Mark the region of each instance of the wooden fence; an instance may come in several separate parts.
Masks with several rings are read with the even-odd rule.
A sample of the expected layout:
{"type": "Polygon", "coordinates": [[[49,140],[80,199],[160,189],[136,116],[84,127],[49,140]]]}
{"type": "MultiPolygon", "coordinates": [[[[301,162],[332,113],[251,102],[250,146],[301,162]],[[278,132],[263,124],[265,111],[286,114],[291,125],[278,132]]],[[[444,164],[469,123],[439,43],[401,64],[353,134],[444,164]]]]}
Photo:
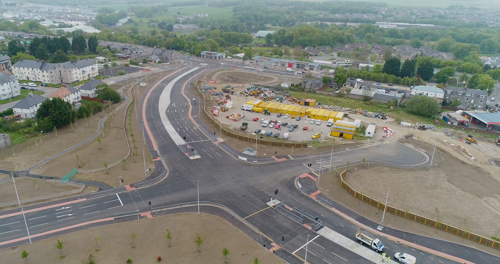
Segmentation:
{"type": "Polygon", "coordinates": [[[500,250],[500,242],[471,233],[466,230],[462,230],[459,228],[431,219],[403,210],[398,209],[390,206],[385,207],[385,204],[360,193],[355,190],[348,184],[343,180],[347,173],[347,170],[345,170],[339,175],[340,183],[341,187],[345,189],[349,194],[360,200],[381,210],[385,209],[387,214],[391,214],[402,217],[427,226],[470,240],[478,243],[485,246],[500,250]]]}

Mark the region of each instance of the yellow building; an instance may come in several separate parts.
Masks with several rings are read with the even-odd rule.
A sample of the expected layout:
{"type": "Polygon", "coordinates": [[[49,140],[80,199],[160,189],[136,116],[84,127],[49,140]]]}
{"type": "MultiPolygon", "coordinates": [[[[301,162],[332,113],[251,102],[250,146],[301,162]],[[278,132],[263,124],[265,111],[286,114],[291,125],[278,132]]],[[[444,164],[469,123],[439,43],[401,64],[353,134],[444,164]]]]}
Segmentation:
{"type": "Polygon", "coordinates": [[[282,108],[281,113],[283,114],[287,114],[289,109],[293,106],[291,105],[286,105],[282,108]]]}
{"type": "Polygon", "coordinates": [[[342,137],[348,139],[353,139],[355,133],[351,132],[344,131],[333,129],[331,131],[331,136],[336,137],[342,137]]]}
{"type": "Polygon", "coordinates": [[[329,119],[333,119],[335,123],[336,119],[337,113],[338,112],[332,111],[329,117],[329,119]]]}
{"type": "Polygon", "coordinates": [[[343,119],[344,115],[344,113],[342,112],[338,112],[335,119],[335,122],[343,119]]]}
{"type": "Polygon", "coordinates": [[[306,115],[310,116],[311,114],[315,109],[311,107],[309,108],[307,108],[306,111],[306,115]]]}

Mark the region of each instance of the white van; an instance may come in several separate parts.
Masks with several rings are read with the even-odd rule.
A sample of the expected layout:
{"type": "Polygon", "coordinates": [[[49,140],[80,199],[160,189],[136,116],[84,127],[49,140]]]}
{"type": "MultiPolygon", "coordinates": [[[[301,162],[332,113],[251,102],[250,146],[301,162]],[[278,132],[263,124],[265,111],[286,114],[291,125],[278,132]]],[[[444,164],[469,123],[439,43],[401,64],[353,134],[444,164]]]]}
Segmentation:
{"type": "Polygon", "coordinates": [[[334,123],[334,119],[329,119],[327,122],[327,127],[331,127],[334,123]]]}
{"type": "Polygon", "coordinates": [[[283,138],[283,139],[287,140],[290,136],[290,134],[288,133],[284,133],[283,138]]]}
{"type": "Polygon", "coordinates": [[[241,106],[241,110],[250,111],[252,111],[254,106],[252,105],[245,104],[241,106]]]}
{"type": "Polygon", "coordinates": [[[291,68],[287,68],[286,71],[291,72],[293,72],[293,69],[291,68]]]}

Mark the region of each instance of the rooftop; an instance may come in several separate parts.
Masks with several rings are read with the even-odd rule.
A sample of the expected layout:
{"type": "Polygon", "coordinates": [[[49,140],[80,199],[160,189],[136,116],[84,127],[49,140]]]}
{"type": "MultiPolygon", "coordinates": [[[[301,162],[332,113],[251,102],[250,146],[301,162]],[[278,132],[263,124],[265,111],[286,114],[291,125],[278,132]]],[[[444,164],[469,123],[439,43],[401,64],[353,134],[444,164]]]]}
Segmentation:
{"type": "Polygon", "coordinates": [[[37,105],[45,101],[47,98],[41,96],[36,94],[30,94],[13,106],[13,108],[28,109],[33,106],[37,105]]]}
{"type": "Polygon", "coordinates": [[[429,86],[417,86],[413,88],[414,90],[430,92],[440,93],[444,93],[443,90],[437,87],[429,86]]]}
{"type": "Polygon", "coordinates": [[[500,113],[492,113],[480,112],[470,111],[466,111],[466,113],[475,118],[489,125],[500,125],[500,113]]]}
{"type": "Polygon", "coordinates": [[[55,92],[50,95],[50,98],[59,98],[63,99],[65,96],[78,92],[78,90],[68,85],[67,86],[63,86],[60,88],[55,92]]]}
{"type": "Polygon", "coordinates": [[[12,81],[16,79],[16,77],[12,75],[7,74],[2,72],[0,72],[0,83],[4,83],[12,81]]]}
{"type": "Polygon", "coordinates": [[[101,80],[95,79],[94,79],[87,82],[78,89],[83,90],[92,90],[96,88],[98,86],[102,84],[104,84],[101,80]]]}

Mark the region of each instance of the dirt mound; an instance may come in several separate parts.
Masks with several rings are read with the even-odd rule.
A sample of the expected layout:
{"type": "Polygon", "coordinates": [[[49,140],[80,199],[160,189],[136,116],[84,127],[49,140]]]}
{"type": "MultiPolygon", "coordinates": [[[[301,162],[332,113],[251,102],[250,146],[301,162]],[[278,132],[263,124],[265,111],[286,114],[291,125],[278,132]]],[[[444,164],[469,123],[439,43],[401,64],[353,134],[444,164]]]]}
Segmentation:
{"type": "Polygon", "coordinates": [[[239,71],[224,71],[222,72],[218,72],[212,76],[212,80],[216,80],[224,83],[245,84],[251,84],[256,83],[260,84],[276,82],[279,80],[275,77],[252,73],[239,71]]]}

